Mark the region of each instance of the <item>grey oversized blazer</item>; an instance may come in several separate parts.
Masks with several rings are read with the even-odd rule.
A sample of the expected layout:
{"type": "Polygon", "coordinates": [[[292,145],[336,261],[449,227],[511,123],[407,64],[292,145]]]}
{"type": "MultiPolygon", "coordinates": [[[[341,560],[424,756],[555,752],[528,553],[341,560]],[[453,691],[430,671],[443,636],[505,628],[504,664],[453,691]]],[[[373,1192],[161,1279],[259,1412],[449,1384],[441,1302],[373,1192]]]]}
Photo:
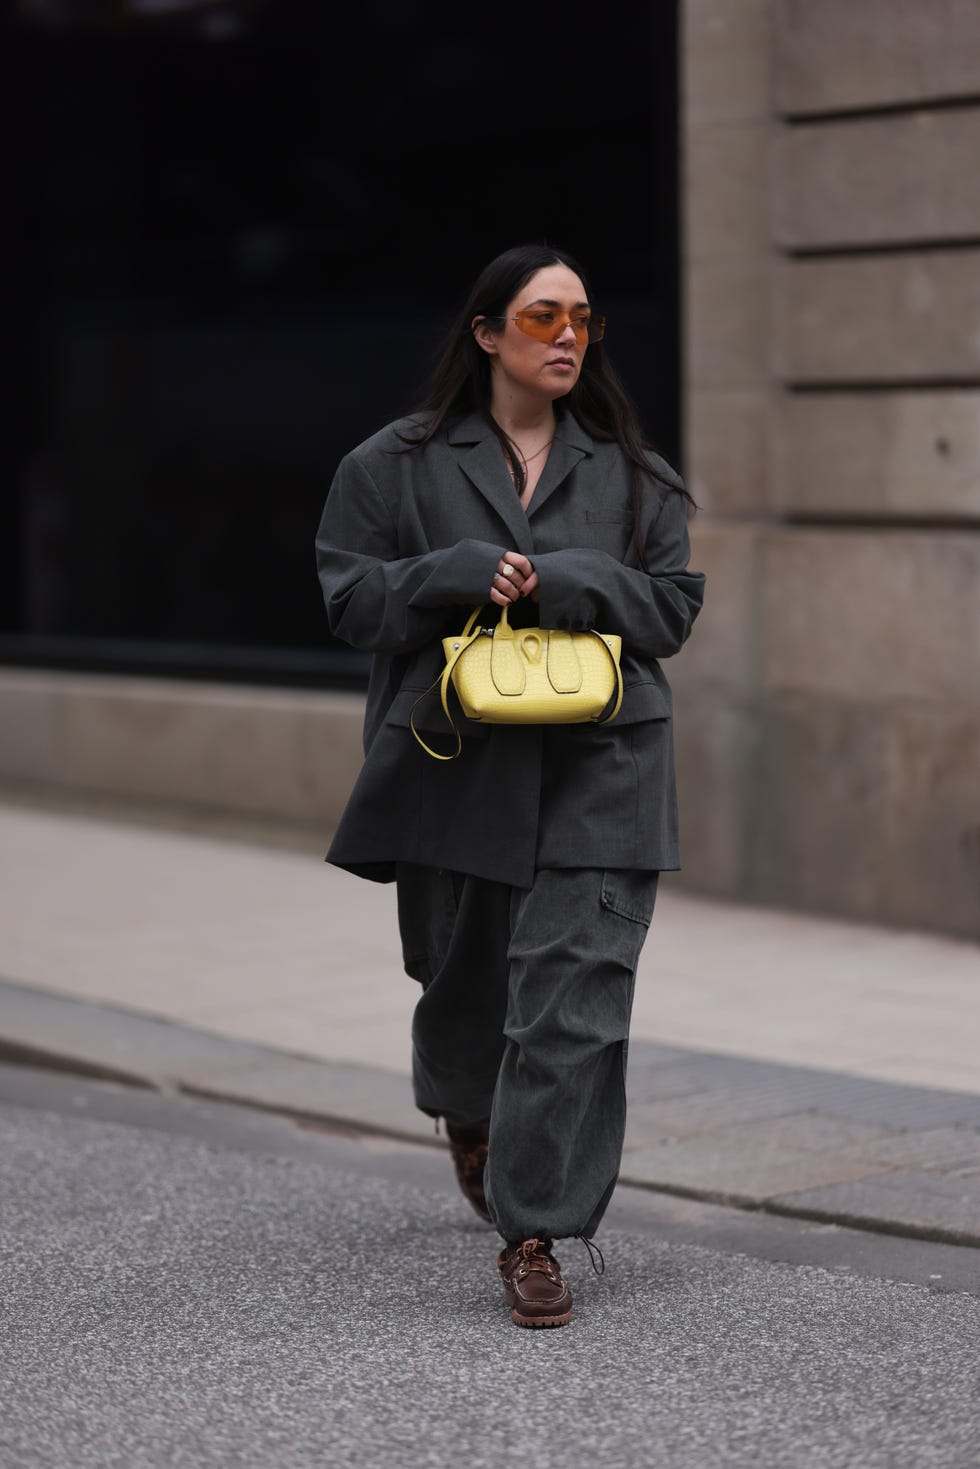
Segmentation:
{"type": "MultiPolygon", "coordinates": [[[[492,428],[475,413],[407,454],[395,430],[411,432],[411,420],[387,426],[342,459],[328,493],[316,540],[317,565],[332,634],[373,655],[364,729],[365,760],[327,855],[329,862],[374,880],[393,881],[396,861],[429,864],[528,887],[537,867],[677,868],[679,861],[670,690],[658,660],[675,654],[686,640],[702,601],[704,577],[687,569],[689,544],[680,480],[663,460],[650,456],[667,485],[645,482],[643,523],[649,572],[641,570],[633,545],[629,467],[617,445],[594,441],[566,411],[526,514],[519,501],[492,428]],[[471,609],[486,601],[497,562],[506,549],[527,554],[540,576],[540,601],[518,601],[510,620],[574,630],[592,628],[622,635],[625,691],[621,711],[610,725],[491,726],[466,720],[456,705],[456,723],[464,735],[462,753],[454,762],[436,762],[419,747],[408,726],[412,705],[445,666],[440,639],[459,631],[471,609]]],[[[432,747],[451,751],[454,745],[436,692],[416,712],[416,724],[432,747]]]]}

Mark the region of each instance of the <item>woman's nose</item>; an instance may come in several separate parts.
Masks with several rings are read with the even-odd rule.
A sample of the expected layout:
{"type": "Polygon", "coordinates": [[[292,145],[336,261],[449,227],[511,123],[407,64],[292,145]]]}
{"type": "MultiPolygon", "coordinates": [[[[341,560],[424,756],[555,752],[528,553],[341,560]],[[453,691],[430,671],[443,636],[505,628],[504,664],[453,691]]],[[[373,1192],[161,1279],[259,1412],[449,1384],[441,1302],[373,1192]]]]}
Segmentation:
{"type": "Polygon", "coordinates": [[[573,343],[577,340],[570,319],[566,319],[554,342],[573,343]]]}

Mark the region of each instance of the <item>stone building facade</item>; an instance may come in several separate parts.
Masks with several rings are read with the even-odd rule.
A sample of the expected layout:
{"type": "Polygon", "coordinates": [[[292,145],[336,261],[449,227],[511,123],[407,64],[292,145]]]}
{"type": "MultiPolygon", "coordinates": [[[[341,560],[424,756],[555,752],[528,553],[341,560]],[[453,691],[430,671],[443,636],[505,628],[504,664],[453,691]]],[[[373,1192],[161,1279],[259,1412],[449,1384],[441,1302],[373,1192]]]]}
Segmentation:
{"type": "Polygon", "coordinates": [[[964,0],[682,0],[685,466],[701,510],[694,527],[697,564],[708,573],[708,599],[694,638],[675,669],[687,872],[692,886],[730,897],[980,937],[980,50],[980,7],[964,0]]]}

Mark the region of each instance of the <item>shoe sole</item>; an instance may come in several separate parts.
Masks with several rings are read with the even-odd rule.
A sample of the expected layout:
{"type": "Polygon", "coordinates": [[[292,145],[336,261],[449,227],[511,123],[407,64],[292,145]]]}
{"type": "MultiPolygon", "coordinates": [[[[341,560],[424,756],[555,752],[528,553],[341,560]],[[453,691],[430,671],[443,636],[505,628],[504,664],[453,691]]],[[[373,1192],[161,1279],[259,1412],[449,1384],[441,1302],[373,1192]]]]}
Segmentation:
{"type": "Polygon", "coordinates": [[[514,1309],[510,1310],[512,1320],[517,1326],[525,1328],[556,1328],[564,1326],[570,1319],[572,1313],[571,1308],[566,1312],[557,1316],[537,1317],[531,1317],[523,1316],[514,1309]]]}
{"type": "Polygon", "coordinates": [[[536,1328],[543,1327],[547,1328],[564,1326],[570,1319],[573,1307],[571,1303],[566,1311],[544,1316],[521,1315],[515,1304],[516,1293],[505,1285],[504,1292],[506,1304],[511,1307],[511,1318],[515,1325],[526,1328],[536,1328]]]}

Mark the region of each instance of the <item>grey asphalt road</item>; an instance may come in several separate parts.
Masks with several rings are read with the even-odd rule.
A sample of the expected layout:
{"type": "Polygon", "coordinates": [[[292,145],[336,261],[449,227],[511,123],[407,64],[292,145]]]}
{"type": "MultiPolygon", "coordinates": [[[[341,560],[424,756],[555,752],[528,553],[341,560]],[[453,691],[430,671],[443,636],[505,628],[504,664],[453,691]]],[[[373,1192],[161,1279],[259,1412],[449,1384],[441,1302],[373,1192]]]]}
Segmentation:
{"type": "Polygon", "coordinates": [[[512,1327],[494,1275],[495,1238],[453,1193],[445,1154],[433,1148],[318,1133],[277,1117],[0,1067],[0,1464],[5,1469],[188,1466],[501,1466],[697,1469],[806,1465],[807,1469],[942,1466],[971,1469],[980,1462],[980,1303],[974,1252],[741,1216],[621,1190],[601,1237],[608,1271],[596,1278],[579,1243],[567,1240],[558,1252],[576,1290],[576,1316],[565,1330],[532,1333],[512,1327]]]}

